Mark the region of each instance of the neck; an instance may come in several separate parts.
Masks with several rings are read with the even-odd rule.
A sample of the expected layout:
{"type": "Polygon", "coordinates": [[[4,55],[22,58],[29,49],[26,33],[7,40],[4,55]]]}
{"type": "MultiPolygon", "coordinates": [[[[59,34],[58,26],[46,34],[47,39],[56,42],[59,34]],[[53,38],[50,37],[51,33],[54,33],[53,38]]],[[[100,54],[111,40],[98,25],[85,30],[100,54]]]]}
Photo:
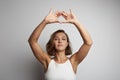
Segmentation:
{"type": "Polygon", "coordinates": [[[55,58],[56,61],[60,63],[64,62],[68,59],[67,58],[65,54],[65,52],[57,52],[55,58]]]}

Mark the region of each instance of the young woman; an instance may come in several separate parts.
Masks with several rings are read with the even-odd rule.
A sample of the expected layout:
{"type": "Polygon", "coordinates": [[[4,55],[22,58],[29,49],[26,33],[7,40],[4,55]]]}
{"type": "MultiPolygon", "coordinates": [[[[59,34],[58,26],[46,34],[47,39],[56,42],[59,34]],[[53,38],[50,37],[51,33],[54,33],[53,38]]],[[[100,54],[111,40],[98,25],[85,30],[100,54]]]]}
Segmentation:
{"type": "Polygon", "coordinates": [[[35,56],[40,62],[44,67],[45,75],[45,79],[48,80],[76,80],[76,76],[77,68],[81,61],[85,58],[88,53],[88,52],[90,49],[92,44],[92,40],[89,34],[82,24],[80,23],[74,14],[70,9],[70,12],[68,13],[63,11],[61,12],[55,12],[51,9],[49,13],[44,19],[36,28],[32,33],[28,41],[29,41],[30,46],[35,56]],[[83,40],[83,43],[77,52],[72,55],[70,56],[72,57],[67,57],[67,55],[70,55],[72,53],[71,50],[68,35],[66,34],[64,30],[59,30],[55,32],[51,35],[51,37],[46,46],[47,50],[47,53],[45,53],[41,47],[38,42],[38,39],[41,34],[42,31],[47,24],[51,24],[52,23],[67,23],[74,24],[75,26],[78,30],[83,40]],[[65,19],[65,21],[61,22],[57,19],[61,16],[63,16],[65,19]],[[54,56],[52,59],[51,56],[54,56]]]}

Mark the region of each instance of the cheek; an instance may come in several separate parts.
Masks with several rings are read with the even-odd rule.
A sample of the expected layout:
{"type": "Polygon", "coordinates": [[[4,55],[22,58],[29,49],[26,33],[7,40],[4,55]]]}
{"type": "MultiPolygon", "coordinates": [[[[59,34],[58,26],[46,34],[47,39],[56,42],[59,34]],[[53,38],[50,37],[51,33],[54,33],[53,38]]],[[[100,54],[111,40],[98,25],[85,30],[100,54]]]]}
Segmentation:
{"type": "Polygon", "coordinates": [[[68,42],[65,43],[66,47],[68,46],[68,42]]]}
{"type": "Polygon", "coordinates": [[[57,42],[53,42],[53,46],[56,47],[57,46],[57,42]]]}

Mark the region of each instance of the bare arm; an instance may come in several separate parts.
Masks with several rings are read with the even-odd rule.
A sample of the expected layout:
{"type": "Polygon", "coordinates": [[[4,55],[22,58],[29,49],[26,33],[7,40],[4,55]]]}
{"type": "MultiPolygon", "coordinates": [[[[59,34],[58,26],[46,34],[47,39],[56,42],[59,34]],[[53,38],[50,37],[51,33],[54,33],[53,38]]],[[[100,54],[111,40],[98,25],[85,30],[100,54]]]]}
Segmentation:
{"type": "Polygon", "coordinates": [[[67,13],[63,11],[62,14],[66,20],[65,23],[71,23],[75,25],[79,32],[83,40],[83,44],[82,45],[76,53],[70,57],[70,59],[73,65],[74,65],[75,70],[76,72],[76,68],[79,63],[85,58],[88,53],[90,49],[92,44],[92,40],[89,34],[82,24],[79,22],[73,12],[70,10],[70,13],[67,13]]]}
{"type": "Polygon", "coordinates": [[[42,31],[47,24],[54,23],[58,22],[58,18],[60,14],[58,13],[60,12],[53,13],[53,10],[50,11],[50,12],[45,18],[35,29],[32,33],[28,41],[33,52],[36,58],[44,65],[45,69],[47,69],[48,63],[49,63],[51,59],[48,54],[45,53],[38,42],[39,36],[40,36],[42,31]]]}
{"type": "Polygon", "coordinates": [[[71,58],[72,58],[76,61],[73,62],[76,62],[77,65],[85,58],[88,53],[90,49],[92,44],[92,40],[88,32],[80,22],[74,22],[74,24],[78,30],[83,40],[83,44],[82,45],[79,49],[71,58]]]}
{"type": "Polygon", "coordinates": [[[42,31],[46,25],[45,21],[43,20],[35,29],[32,33],[28,41],[31,48],[35,56],[41,63],[45,65],[47,60],[49,59],[49,57],[42,49],[38,42],[39,37],[42,31]]]}

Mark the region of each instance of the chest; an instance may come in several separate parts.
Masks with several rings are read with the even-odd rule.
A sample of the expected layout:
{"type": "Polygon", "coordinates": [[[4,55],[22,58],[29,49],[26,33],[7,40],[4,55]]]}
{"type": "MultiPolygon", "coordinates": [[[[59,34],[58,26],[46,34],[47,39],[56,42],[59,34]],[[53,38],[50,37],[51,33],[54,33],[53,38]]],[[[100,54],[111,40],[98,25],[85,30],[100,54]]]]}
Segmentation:
{"type": "Polygon", "coordinates": [[[51,62],[46,73],[45,72],[45,76],[46,80],[75,80],[75,74],[70,63],[68,62],[67,62],[64,64],[58,64],[53,62],[52,64],[51,62]]]}

